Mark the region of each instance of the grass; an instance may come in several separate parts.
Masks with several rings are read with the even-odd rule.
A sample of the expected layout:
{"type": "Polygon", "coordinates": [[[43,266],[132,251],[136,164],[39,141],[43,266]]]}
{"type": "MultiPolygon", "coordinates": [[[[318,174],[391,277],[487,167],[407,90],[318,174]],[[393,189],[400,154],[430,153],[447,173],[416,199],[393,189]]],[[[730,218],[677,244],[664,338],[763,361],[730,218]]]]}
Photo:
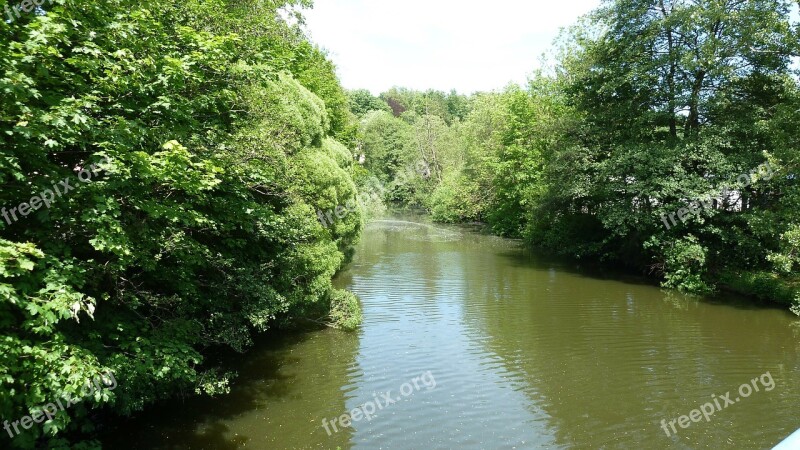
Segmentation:
{"type": "Polygon", "coordinates": [[[731,271],[720,275],[719,280],[723,288],[770,303],[797,307],[798,300],[800,300],[800,277],[782,277],[773,273],[756,271],[731,271]]]}

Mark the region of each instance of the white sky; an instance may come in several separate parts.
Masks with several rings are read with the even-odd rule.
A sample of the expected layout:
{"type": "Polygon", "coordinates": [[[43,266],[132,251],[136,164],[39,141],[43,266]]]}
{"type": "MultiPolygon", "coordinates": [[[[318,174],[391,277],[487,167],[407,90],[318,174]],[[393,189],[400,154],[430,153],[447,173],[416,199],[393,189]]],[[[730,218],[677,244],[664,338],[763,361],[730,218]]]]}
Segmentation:
{"type": "Polygon", "coordinates": [[[579,17],[600,5],[600,0],[496,0],[489,2],[472,0],[316,0],[314,9],[305,11],[307,26],[313,40],[327,50],[337,66],[342,83],[346,89],[367,88],[376,95],[394,86],[424,90],[430,88],[447,91],[453,88],[464,94],[503,88],[510,82],[524,83],[531,72],[539,66],[539,57],[550,49],[561,28],[574,24],[579,17]]]}

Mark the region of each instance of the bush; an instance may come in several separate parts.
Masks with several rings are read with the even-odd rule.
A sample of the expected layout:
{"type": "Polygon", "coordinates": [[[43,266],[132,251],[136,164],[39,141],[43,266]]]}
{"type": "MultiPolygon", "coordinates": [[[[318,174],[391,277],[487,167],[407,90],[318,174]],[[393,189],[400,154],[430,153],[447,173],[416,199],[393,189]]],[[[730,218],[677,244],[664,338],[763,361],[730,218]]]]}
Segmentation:
{"type": "Polygon", "coordinates": [[[330,305],[331,303],[330,314],[331,326],[348,331],[354,331],[362,322],[363,318],[358,299],[353,293],[344,290],[334,289],[330,296],[330,305]]]}
{"type": "MultiPolygon", "coordinates": [[[[21,417],[44,404],[70,395],[87,379],[106,370],[114,373],[120,389],[63,412],[43,426],[33,427],[9,443],[7,433],[0,434],[0,447],[43,448],[66,447],[65,441],[91,437],[93,409],[111,406],[124,415],[181,393],[201,392],[212,395],[226,391],[230,377],[205,362],[203,351],[214,346],[246,351],[255,334],[301,317],[314,306],[326,305],[335,275],[362,227],[357,214],[328,231],[317,221],[316,206],[339,204],[356,196],[345,149],[328,138],[331,128],[325,103],[289,73],[281,70],[308,56],[296,49],[302,36],[280,19],[281,2],[240,1],[222,9],[224,2],[99,0],[90,4],[69,0],[43,5],[42,10],[14,23],[0,22],[0,105],[3,109],[0,205],[16,205],[70,177],[74,190],[14,224],[0,219],[0,417],[21,417]],[[78,182],[76,172],[97,163],[104,170],[89,182],[78,182]]],[[[358,302],[340,291],[328,312],[345,328],[359,322],[358,302]]]]}
{"type": "Polygon", "coordinates": [[[703,281],[706,273],[706,248],[699,243],[696,237],[689,235],[671,245],[667,245],[664,249],[664,256],[666,260],[663,287],[675,289],[684,292],[699,294],[708,294],[714,291],[714,287],[703,281]]]}
{"type": "Polygon", "coordinates": [[[787,280],[771,272],[759,271],[731,271],[720,275],[720,281],[733,291],[746,295],[751,296],[763,301],[786,305],[791,305],[796,302],[800,296],[800,292],[787,280]]]}

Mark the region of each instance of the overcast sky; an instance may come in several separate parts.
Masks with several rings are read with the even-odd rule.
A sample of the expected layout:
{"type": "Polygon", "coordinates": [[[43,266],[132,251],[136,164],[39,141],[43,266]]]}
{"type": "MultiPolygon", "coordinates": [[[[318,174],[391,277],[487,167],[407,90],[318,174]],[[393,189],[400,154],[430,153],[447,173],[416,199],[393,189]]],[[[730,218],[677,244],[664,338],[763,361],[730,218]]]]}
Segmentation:
{"type": "Polygon", "coordinates": [[[314,9],[305,11],[307,26],[313,40],[328,50],[338,69],[343,86],[348,89],[365,88],[377,94],[395,86],[418,89],[457,90],[462,93],[500,89],[510,82],[525,83],[527,76],[539,65],[539,55],[550,49],[561,28],[573,24],[580,16],[599,6],[600,0],[500,0],[488,1],[444,0],[316,0],[314,9]]]}

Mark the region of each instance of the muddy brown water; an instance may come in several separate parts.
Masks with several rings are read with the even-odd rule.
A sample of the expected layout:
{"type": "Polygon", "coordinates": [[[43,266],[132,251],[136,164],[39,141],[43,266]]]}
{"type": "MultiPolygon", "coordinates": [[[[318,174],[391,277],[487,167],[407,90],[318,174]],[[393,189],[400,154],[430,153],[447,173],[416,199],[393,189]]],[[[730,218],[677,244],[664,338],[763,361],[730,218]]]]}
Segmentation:
{"type": "Polygon", "coordinates": [[[104,441],[106,448],[157,449],[577,449],[769,449],[800,427],[800,332],[794,316],[779,309],[761,308],[743,303],[688,297],[624,277],[598,275],[530,254],[519,242],[414,220],[381,220],[368,225],[354,259],[335,282],[359,295],[363,305],[364,325],[356,334],[330,330],[272,336],[229,364],[240,373],[229,396],[164,403],[108,431],[104,441]],[[714,413],[693,423],[689,416],[704,405],[714,405],[714,413]],[[350,428],[342,426],[341,416],[357,408],[352,421],[350,428]],[[690,420],[686,428],[680,427],[683,414],[690,420]]]}

